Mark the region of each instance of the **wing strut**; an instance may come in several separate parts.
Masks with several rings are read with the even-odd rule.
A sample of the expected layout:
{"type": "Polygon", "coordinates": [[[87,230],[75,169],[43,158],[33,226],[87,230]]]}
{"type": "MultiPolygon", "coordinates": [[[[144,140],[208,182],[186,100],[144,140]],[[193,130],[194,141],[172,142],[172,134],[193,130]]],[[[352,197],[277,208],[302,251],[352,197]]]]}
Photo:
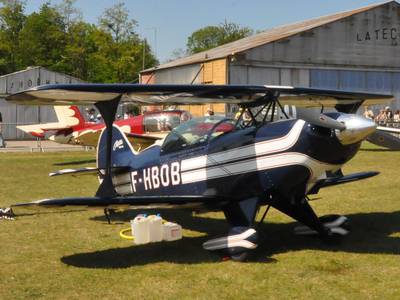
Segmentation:
{"type": "Polygon", "coordinates": [[[106,126],[107,132],[106,158],[106,164],[105,173],[103,177],[103,180],[96,193],[96,197],[113,197],[117,196],[115,189],[112,182],[111,172],[112,138],[112,128],[119,102],[121,97],[120,96],[113,100],[101,102],[96,102],[95,105],[98,109],[104,120],[106,126]]]}

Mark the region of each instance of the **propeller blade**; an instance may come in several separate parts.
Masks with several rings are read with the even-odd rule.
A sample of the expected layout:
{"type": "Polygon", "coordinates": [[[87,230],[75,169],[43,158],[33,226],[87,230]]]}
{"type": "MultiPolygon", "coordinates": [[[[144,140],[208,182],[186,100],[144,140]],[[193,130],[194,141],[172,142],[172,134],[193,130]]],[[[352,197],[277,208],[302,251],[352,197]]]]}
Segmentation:
{"type": "Polygon", "coordinates": [[[315,112],[315,111],[307,109],[303,109],[301,113],[300,117],[306,121],[312,124],[323,127],[332,129],[336,129],[341,131],[346,129],[346,125],[324,114],[315,112]]]}

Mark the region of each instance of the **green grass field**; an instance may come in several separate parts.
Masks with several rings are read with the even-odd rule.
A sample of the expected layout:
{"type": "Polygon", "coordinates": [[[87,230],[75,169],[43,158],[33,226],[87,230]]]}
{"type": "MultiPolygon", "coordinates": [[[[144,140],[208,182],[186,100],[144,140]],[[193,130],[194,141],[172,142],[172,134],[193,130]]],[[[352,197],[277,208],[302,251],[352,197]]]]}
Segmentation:
{"type": "MultiPolygon", "coordinates": [[[[181,223],[185,229],[183,239],[176,242],[134,246],[131,241],[121,239],[118,234],[138,212],[128,211],[114,215],[113,224],[108,225],[101,211],[94,210],[53,213],[49,211],[21,216],[14,221],[0,220],[0,299],[42,298],[59,299],[98,299],[102,298],[119,299],[194,299],[256,299],[400,299],[400,153],[380,149],[364,143],[363,149],[344,169],[345,173],[376,169],[381,175],[362,181],[325,189],[319,195],[322,199],[311,203],[319,215],[336,213],[350,216],[353,232],[338,245],[326,245],[317,239],[295,236],[292,231],[295,224],[291,219],[272,209],[261,229],[262,243],[251,260],[245,264],[231,261],[222,262],[219,257],[202,250],[201,245],[208,237],[224,233],[227,227],[221,213],[194,215],[189,211],[162,211],[163,218],[181,223]]],[[[93,195],[97,187],[97,180],[93,176],[48,178],[49,171],[75,166],[56,166],[58,162],[90,160],[94,157],[93,153],[86,153],[0,154],[0,207],[8,206],[13,203],[44,198],[93,195]]]]}

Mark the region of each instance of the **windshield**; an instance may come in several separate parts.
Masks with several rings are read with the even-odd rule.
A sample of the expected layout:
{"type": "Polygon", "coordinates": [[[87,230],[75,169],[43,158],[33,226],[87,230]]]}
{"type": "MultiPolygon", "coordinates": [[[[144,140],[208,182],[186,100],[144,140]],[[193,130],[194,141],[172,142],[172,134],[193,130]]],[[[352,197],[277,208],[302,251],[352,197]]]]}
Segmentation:
{"type": "Polygon", "coordinates": [[[145,132],[156,132],[169,131],[178,126],[179,124],[188,120],[192,117],[188,112],[184,111],[163,111],[165,112],[149,113],[144,115],[143,123],[145,132]]]}
{"type": "Polygon", "coordinates": [[[196,118],[184,123],[172,130],[166,138],[162,146],[162,152],[171,152],[190,148],[199,145],[204,144],[207,140],[215,138],[223,134],[234,130],[235,126],[235,121],[224,117],[214,116],[207,116],[209,117],[196,118]]]}

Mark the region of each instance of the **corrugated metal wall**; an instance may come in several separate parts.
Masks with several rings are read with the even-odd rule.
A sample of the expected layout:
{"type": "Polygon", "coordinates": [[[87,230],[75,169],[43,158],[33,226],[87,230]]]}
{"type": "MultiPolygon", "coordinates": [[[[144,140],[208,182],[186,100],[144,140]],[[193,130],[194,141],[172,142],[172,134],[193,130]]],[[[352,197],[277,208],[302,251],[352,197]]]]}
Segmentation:
{"type": "Polygon", "coordinates": [[[310,70],[310,87],[317,88],[322,88],[339,89],[351,91],[358,91],[382,93],[394,94],[397,100],[391,104],[392,109],[400,109],[400,72],[363,71],[341,70],[310,70]]]}
{"type": "Polygon", "coordinates": [[[202,64],[195,64],[193,65],[183,66],[178,68],[164,69],[155,71],[154,79],[154,83],[178,84],[189,84],[193,83],[196,84],[200,84],[202,80],[202,76],[201,74],[202,68],[202,64]]]}
{"type": "Polygon", "coordinates": [[[229,84],[249,84],[272,85],[289,85],[307,87],[309,86],[310,78],[310,73],[308,69],[294,68],[283,68],[275,67],[277,68],[259,66],[255,65],[249,65],[231,64],[229,68],[229,84]]]}
{"type": "Polygon", "coordinates": [[[342,19],[338,21],[311,29],[304,25],[304,31],[288,38],[277,37],[277,41],[247,50],[244,59],[251,62],[286,64],[290,67],[295,65],[316,65],[340,68],[342,66],[352,66],[360,68],[385,68],[389,69],[400,68],[400,7],[398,3],[390,2],[370,10],[342,19]]]}
{"type": "MultiPolygon", "coordinates": [[[[290,68],[279,68],[265,67],[258,65],[242,65],[235,63],[230,65],[229,70],[229,84],[249,84],[272,85],[286,85],[302,87],[309,87],[310,83],[310,73],[308,69],[290,68]]],[[[228,105],[226,111],[227,115],[232,116],[238,109],[236,105],[228,105]]]]}
{"type": "MultiPolygon", "coordinates": [[[[3,136],[7,139],[19,139],[32,138],[16,128],[17,125],[42,123],[53,122],[57,120],[54,110],[52,106],[24,106],[7,103],[4,99],[0,99],[0,111],[3,117],[3,136]]],[[[78,79],[61,73],[53,72],[41,67],[33,67],[22,71],[6,75],[0,77],[0,94],[11,94],[39,85],[46,84],[69,83],[77,83],[82,81],[78,79]]]]}

